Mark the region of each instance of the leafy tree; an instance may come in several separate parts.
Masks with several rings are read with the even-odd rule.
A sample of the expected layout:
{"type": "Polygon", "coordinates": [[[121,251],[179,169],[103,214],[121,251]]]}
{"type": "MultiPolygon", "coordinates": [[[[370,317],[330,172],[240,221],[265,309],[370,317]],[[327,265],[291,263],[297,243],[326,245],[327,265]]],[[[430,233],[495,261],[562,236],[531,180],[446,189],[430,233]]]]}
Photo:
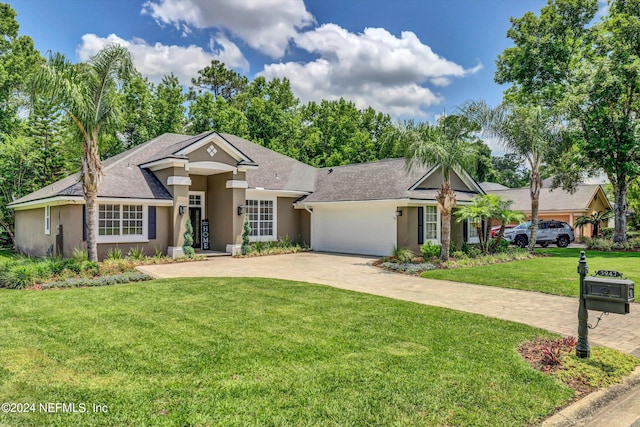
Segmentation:
{"type": "Polygon", "coordinates": [[[23,134],[31,139],[33,143],[30,145],[38,159],[34,166],[37,175],[38,186],[47,185],[60,179],[67,175],[66,160],[67,155],[64,144],[65,126],[61,112],[57,106],[50,103],[43,99],[33,99],[32,106],[23,134]]]}
{"type": "Polygon", "coordinates": [[[227,69],[225,64],[218,60],[212,60],[211,65],[205,67],[205,68],[198,71],[198,77],[191,80],[192,84],[201,89],[207,90],[216,98],[220,97],[227,100],[232,98],[245,89],[249,82],[247,78],[232,70],[227,69]]]}
{"type": "Polygon", "coordinates": [[[371,108],[358,110],[354,103],[341,99],[333,101],[324,100],[319,103],[311,102],[301,108],[301,113],[303,126],[302,135],[302,146],[300,150],[300,160],[319,167],[333,166],[371,161],[391,157],[404,157],[404,150],[398,148],[401,142],[394,138],[385,138],[392,129],[393,125],[389,116],[375,111],[371,108]]]}
{"type": "Polygon", "coordinates": [[[495,172],[495,182],[506,186],[510,188],[520,188],[529,184],[530,174],[528,170],[523,165],[523,160],[520,155],[513,153],[507,153],[503,156],[497,156],[491,157],[495,172]]]}
{"type": "Polygon", "coordinates": [[[124,127],[118,133],[118,138],[122,143],[122,149],[123,151],[134,147],[160,135],[158,128],[160,128],[153,108],[161,109],[155,99],[156,91],[155,85],[138,73],[129,80],[124,83],[120,100],[122,106],[124,127]]]}
{"type": "Polygon", "coordinates": [[[190,105],[188,114],[189,122],[189,134],[196,134],[209,131],[215,131],[223,133],[228,133],[245,138],[249,137],[249,124],[244,114],[228,102],[222,97],[215,98],[211,93],[207,92],[197,96],[190,105]]]}
{"type": "Polygon", "coordinates": [[[166,133],[183,133],[185,117],[185,108],[183,104],[187,101],[187,96],[183,93],[183,89],[177,77],[172,73],[163,77],[161,82],[157,85],[153,102],[153,114],[155,121],[155,132],[157,136],[166,133]]]}
{"type": "Polygon", "coordinates": [[[506,93],[508,97],[533,100],[548,105],[555,105],[563,110],[566,122],[572,125],[570,143],[563,146],[563,157],[558,156],[560,173],[556,181],[571,189],[584,173],[600,169],[606,173],[614,188],[615,200],[615,227],[614,242],[626,241],[627,192],[630,183],[640,175],[640,143],[638,137],[638,114],[640,110],[640,68],[637,64],[640,60],[640,7],[636,0],[610,0],[607,14],[598,22],[593,22],[598,9],[597,0],[550,0],[538,16],[528,13],[520,19],[513,19],[508,35],[515,43],[514,47],[506,49],[499,58],[496,79],[499,83],[513,83],[506,93]]]}
{"type": "Polygon", "coordinates": [[[550,144],[557,139],[558,127],[551,113],[546,109],[539,106],[532,106],[503,104],[495,108],[491,108],[483,101],[469,101],[460,110],[471,120],[481,126],[483,132],[498,139],[499,142],[512,151],[526,160],[530,169],[529,187],[531,200],[532,222],[532,230],[528,250],[533,253],[537,232],[540,190],[542,185],[541,169],[548,156],[550,144]]]}
{"type": "Polygon", "coordinates": [[[99,152],[100,137],[118,127],[122,115],[116,101],[118,86],[132,75],[133,66],[130,54],[125,48],[117,45],[110,45],[101,50],[85,64],[71,64],[62,54],[52,54],[47,63],[42,66],[35,80],[35,92],[59,107],[76,126],[76,130],[83,147],[82,156],[81,179],[86,207],[87,242],[89,259],[97,262],[97,197],[102,174],[102,164],[99,152]]]}
{"type": "Polygon", "coordinates": [[[0,131],[0,139],[10,134],[14,134],[19,126],[18,109],[25,104],[26,97],[20,94],[27,89],[28,79],[43,61],[39,53],[34,46],[33,40],[27,36],[19,36],[19,25],[16,19],[16,12],[8,3],[0,3],[0,131]]]}
{"type": "Polygon", "coordinates": [[[443,183],[437,194],[436,198],[442,221],[442,242],[441,257],[445,262],[449,257],[451,230],[451,214],[456,205],[456,195],[451,186],[451,174],[460,169],[469,169],[473,164],[476,154],[473,146],[470,142],[475,138],[472,133],[476,126],[463,116],[446,116],[440,118],[436,125],[407,121],[401,122],[392,137],[404,140],[407,147],[407,165],[409,169],[417,166],[440,165],[443,178],[443,183]]]}
{"type": "Polygon", "coordinates": [[[40,160],[38,151],[33,145],[33,139],[22,136],[17,137],[9,137],[5,140],[0,142],[0,226],[9,236],[13,245],[15,246],[14,221],[14,210],[5,208],[7,204],[37,189],[40,184],[38,166],[40,160]]]}
{"type": "Polygon", "coordinates": [[[268,81],[263,77],[258,77],[250,83],[242,93],[234,98],[232,104],[245,114],[248,124],[250,140],[273,150],[290,156],[294,158],[299,158],[299,151],[300,117],[297,113],[299,101],[293,94],[288,79],[275,79],[268,81]]]}

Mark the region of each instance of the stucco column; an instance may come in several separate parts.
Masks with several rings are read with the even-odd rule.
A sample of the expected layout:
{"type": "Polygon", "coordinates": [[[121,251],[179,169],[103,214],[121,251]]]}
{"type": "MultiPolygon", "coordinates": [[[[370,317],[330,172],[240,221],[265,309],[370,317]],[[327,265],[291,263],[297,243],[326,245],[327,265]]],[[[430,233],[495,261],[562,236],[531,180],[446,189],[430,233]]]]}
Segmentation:
{"type": "Polygon", "coordinates": [[[233,209],[232,216],[232,228],[231,241],[227,243],[226,252],[233,254],[239,253],[241,249],[243,228],[246,208],[242,209],[243,213],[240,215],[237,214],[237,210],[238,206],[245,206],[246,202],[246,191],[248,185],[245,179],[244,173],[238,173],[234,180],[228,180],[226,183],[227,191],[232,191],[232,205],[233,209]]]}
{"type": "Polygon", "coordinates": [[[170,239],[168,249],[168,256],[175,258],[185,255],[182,248],[184,242],[184,234],[186,230],[186,223],[189,213],[188,209],[189,205],[189,187],[191,184],[191,178],[182,176],[170,176],[167,181],[167,184],[172,187],[173,201],[173,205],[171,211],[171,226],[170,239]]]}

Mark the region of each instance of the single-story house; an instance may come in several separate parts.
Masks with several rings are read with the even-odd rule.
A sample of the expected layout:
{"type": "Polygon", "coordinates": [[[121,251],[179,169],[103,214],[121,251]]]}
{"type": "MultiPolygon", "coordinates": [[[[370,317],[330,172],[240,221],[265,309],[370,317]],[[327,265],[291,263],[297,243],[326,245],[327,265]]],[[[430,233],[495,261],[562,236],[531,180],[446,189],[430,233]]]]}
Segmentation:
{"type": "MultiPolygon", "coordinates": [[[[241,245],[244,218],[248,216],[252,241],[270,241],[287,236],[292,240],[309,244],[314,250],[387,256],[395,245],[416,250],[427,240],[440,243],[441,220],[434,197],[442,181],[441,169],[437,166],[406,170],[404,158],[327,168],[315,168],[233,135],[210,132],[194,136],[165,134],[104,161],[104,174],[98,196],[97,240],[99,257],[103,259],[110,248],[117,246],[125,253],[132,247],[142,247],[148,255],[158,250],[170,256],[181,256],[187,217],[192,221],[196,251],[238,252],[241,245]]],[[[68,256],[75,248],[82,248],[86,239],[85,208],[79,174],[74,174],[12,202],[9,207],[15,210],[16,247],[18,251],[37,256],[52,253],[68,256]]],[[[459,205],[466,203],[476,194],[485,192],[465,171],[458,171],[451,178],[459,205]]],[[[452,241],[474,241],[474,228],[452,221],[452,241]]]]}
{"type": "MultiPolygon", "coordinates": [[[[573,227],[577,218],[583,216],[589,216],[595,213],[613,210],[601,184],[586,184],[578,185],[574,194],[559,188],[553,189],[546,187],[551,183],[547,179],[540,190],[539,205],[539,219],[565,221],[573,227]]],[[[487,192],[500,196],[504,199],[512,201],[511,209],[521,211],[526,215],[527,219],[531,219],[531,201],[529,187],[512,189],[499,184],[483,182],[479,185],[487,192]]],[[[591,236],[591,224],[577,228],[576,236],[591,236]]],[[[607,226],[606,221],[602,226],[607,226]]]]}

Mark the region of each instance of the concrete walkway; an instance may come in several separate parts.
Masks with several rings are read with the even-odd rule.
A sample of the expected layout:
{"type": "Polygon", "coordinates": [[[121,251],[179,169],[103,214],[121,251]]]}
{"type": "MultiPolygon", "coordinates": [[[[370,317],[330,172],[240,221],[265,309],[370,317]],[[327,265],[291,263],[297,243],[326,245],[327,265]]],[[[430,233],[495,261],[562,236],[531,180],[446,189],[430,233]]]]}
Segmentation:
{"type": "MultiPolygon", "coordinates": [[[[310,252],[296,254],[239,259],[227,257],[198,262],[142,266],[140,270],[157,278],[200,277],[264,277],[285,279],[323,284],[335,287],[430,305],[444,307],[527,324],[565,335],[577,336],[577,298],[556,296],[539,293],[437,280],[433,280],[387,272],[370,265],[375,258],[310,252]]],[[[604,317],[597,328],[589,331],[589,340],[592,345],[603,345],[640,357],[640,305],[634,304],[629,315],[612,314],[604,317]]],[[[594,324],[600,312],[589,312],[590,323],[594,324]]],[[[576,273],[576,287],[579,278],[576,273]]]]}

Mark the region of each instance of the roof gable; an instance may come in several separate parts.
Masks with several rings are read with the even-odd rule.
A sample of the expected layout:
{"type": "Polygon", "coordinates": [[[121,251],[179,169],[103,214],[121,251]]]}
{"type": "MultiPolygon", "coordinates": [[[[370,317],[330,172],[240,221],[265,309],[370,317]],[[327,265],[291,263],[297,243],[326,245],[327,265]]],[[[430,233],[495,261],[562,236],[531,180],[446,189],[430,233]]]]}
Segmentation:
{"type": "MultiPolygon", "coordinates": [[[[578,212],[588,212],[594,198],[598,199],[607,210],[612,208],[602,189],[601,185],[597,184],[584,185],[577,185],[575,193],[570,193],[560,188],[552,189],[544,187],[540,190],[539,207],[539,211],[578,212]]],[[[500,190],[489,190],[488,192],[502,197],[513,202],[511,208],[515,210],[519,210],[527,212],[531,210],[531,201],[529,187],[524,188],[500,190]]]]}

